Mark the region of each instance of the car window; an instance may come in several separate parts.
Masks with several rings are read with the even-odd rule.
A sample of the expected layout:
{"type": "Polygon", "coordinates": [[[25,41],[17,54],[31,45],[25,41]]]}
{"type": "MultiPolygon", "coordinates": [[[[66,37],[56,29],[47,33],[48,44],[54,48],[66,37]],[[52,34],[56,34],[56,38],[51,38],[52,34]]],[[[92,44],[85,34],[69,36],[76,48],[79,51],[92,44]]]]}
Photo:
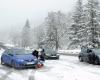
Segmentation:
{"type": "Polygon", "coordinates": [[[8,50],[8,54],[13,54],[12,50],[8,50]]]}
{"type": "Polygon", "coordinates": [[[85,49],[81,49],[82,54],[83,53],[87,53],[87,49],[83,48],[85,49]]]}
{"type": "Polygon", "coordinates": [[[14,48],[13,53],[17,55],[24,54],[29,54],[29,52],[23,49],[15,49],[14,48]]]}
{"type": "Polygon", "coordinates": [[[3,53],[12,54],[12,50],[8,49],[3,53]]]}
{"type": "Polygon", "coordinates": [[[57,54],[55,53],[57,52],[52,49],[46,49],[45,52],[47,54],[57,54]]]}
{"type": "Polygon", "coordinates": [[[4,53],[8,53],[8,50],[5,50],[4,53]]]}
{"type": "Polygon", "coordinates": [[[87,49],[87,53],[89,53],[93,51],[91,49],[87,49]]]}
{"type": "Polygon", "coordinates": [[[93,49],[94,53],[100,55],[100,49],[93,49]]]}

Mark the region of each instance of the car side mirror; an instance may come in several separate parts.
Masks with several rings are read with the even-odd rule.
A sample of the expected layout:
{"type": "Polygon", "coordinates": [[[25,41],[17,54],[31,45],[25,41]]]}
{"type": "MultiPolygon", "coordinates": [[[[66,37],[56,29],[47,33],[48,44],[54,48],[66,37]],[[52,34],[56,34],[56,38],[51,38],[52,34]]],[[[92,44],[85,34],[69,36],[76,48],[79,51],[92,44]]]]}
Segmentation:
{"type": "Polygon", "coordinates": [[[11,56],[13,56],[13,54],[8,54],[11,56]]]}

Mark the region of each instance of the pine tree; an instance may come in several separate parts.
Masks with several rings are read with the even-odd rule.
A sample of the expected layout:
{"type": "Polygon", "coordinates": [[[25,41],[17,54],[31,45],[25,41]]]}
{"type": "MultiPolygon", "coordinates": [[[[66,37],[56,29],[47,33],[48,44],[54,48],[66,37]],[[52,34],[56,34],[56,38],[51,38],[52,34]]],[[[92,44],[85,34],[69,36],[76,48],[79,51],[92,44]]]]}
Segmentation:
{"type": "Polygon", "coordinates": [[[30,41],[30,27],[29,20],[27,20],[24,27],[23,26],[22,35],[22,47],[30,47],[31,46],[30,41]]]}
{"type": "Polygon", "coordinates": [[[100,46],[99,40],[100,36],[99,38],[100,32],[100,24],[99,26],[100,20],[99,21],[100,15],[100,10],[98,9],[100,9],[98,0],[88,0],[88,2],[86,6],[86,13],[85,11],[86,15],[86,23],[87,37],[87,44],[93,46],[91,47],[96,47],[100,46]]]}
{"type": "Polygon", "coordinates": [[[46,18],[47,30],[46,35],[47,35],[46,40],[46,44],[49,48],[50,47],[54,48],[55,46],[55,31],[56,27],[55,20],[55,12],[50,12],[52,13],[48,13],[48,17],[46,18]]]}
{"type": "Polygon", "coordinates": [[[70,38],[72,42],[71,42],[70,46],[74,46],[72,45],[77,46],[82,46],[84,41],[84,37],[83,39],[84,35],[83,37],[84,31],[84,15],[83,11],[82,0],[78,0],[77,3],[74,14],[72,17],[73,22],[70,29],[71,30],[70,33],[70,38]]]}

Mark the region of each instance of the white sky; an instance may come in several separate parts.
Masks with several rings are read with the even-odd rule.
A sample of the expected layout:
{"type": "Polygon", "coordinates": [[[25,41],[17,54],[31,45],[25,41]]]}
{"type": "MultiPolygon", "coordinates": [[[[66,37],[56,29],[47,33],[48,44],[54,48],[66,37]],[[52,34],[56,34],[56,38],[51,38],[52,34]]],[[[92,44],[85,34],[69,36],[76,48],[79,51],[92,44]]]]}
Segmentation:
{"type": "Polygon", "coordinates": [[[4,37],[4,35],[8,34],[7,32],[14,31],[14,29],[17,30],[21,29],[24,25],[26,21],[26,19],[29,19],[31,27],[37,26],[43,23],[44,22],[44,18],[46,17],[48,12],[52,11],[56,11],[60,10],[66,13],[71,11],[74,7],[76,3],[74,3],[78,0],[0,0],[0,40],[3,39],[2,36],[4,37]],[[6,31],[6,34],[5,32],[6,31]]]}
{"type": "Polygon", "coordinates": [[[60,10],[64,12],[68,12],[71,11],[71,10],[74,5],[76,0],[0,0],[0,30],[5,30],[7,27],[7,29],[10,28],[20,27],[24,26],[25,22],[27,18],[30,20],[31,27],[37,26],[38,25],[42,23],[44,19],[47,15],[47,13],[51,11],[55,11],[60,10]]]}

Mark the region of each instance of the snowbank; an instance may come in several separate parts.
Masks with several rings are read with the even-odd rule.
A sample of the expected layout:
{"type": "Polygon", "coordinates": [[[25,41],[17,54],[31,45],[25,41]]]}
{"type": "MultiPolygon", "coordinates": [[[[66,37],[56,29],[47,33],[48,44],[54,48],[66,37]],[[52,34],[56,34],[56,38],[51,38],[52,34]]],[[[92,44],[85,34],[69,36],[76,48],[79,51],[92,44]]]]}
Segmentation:
{"type": "Polygon", "coordinates": [[[58,53],[64,55],[66,55],[77,56],[81,50],[79,49],[76,49],[72,50],[58,50],[58,53]]]}

